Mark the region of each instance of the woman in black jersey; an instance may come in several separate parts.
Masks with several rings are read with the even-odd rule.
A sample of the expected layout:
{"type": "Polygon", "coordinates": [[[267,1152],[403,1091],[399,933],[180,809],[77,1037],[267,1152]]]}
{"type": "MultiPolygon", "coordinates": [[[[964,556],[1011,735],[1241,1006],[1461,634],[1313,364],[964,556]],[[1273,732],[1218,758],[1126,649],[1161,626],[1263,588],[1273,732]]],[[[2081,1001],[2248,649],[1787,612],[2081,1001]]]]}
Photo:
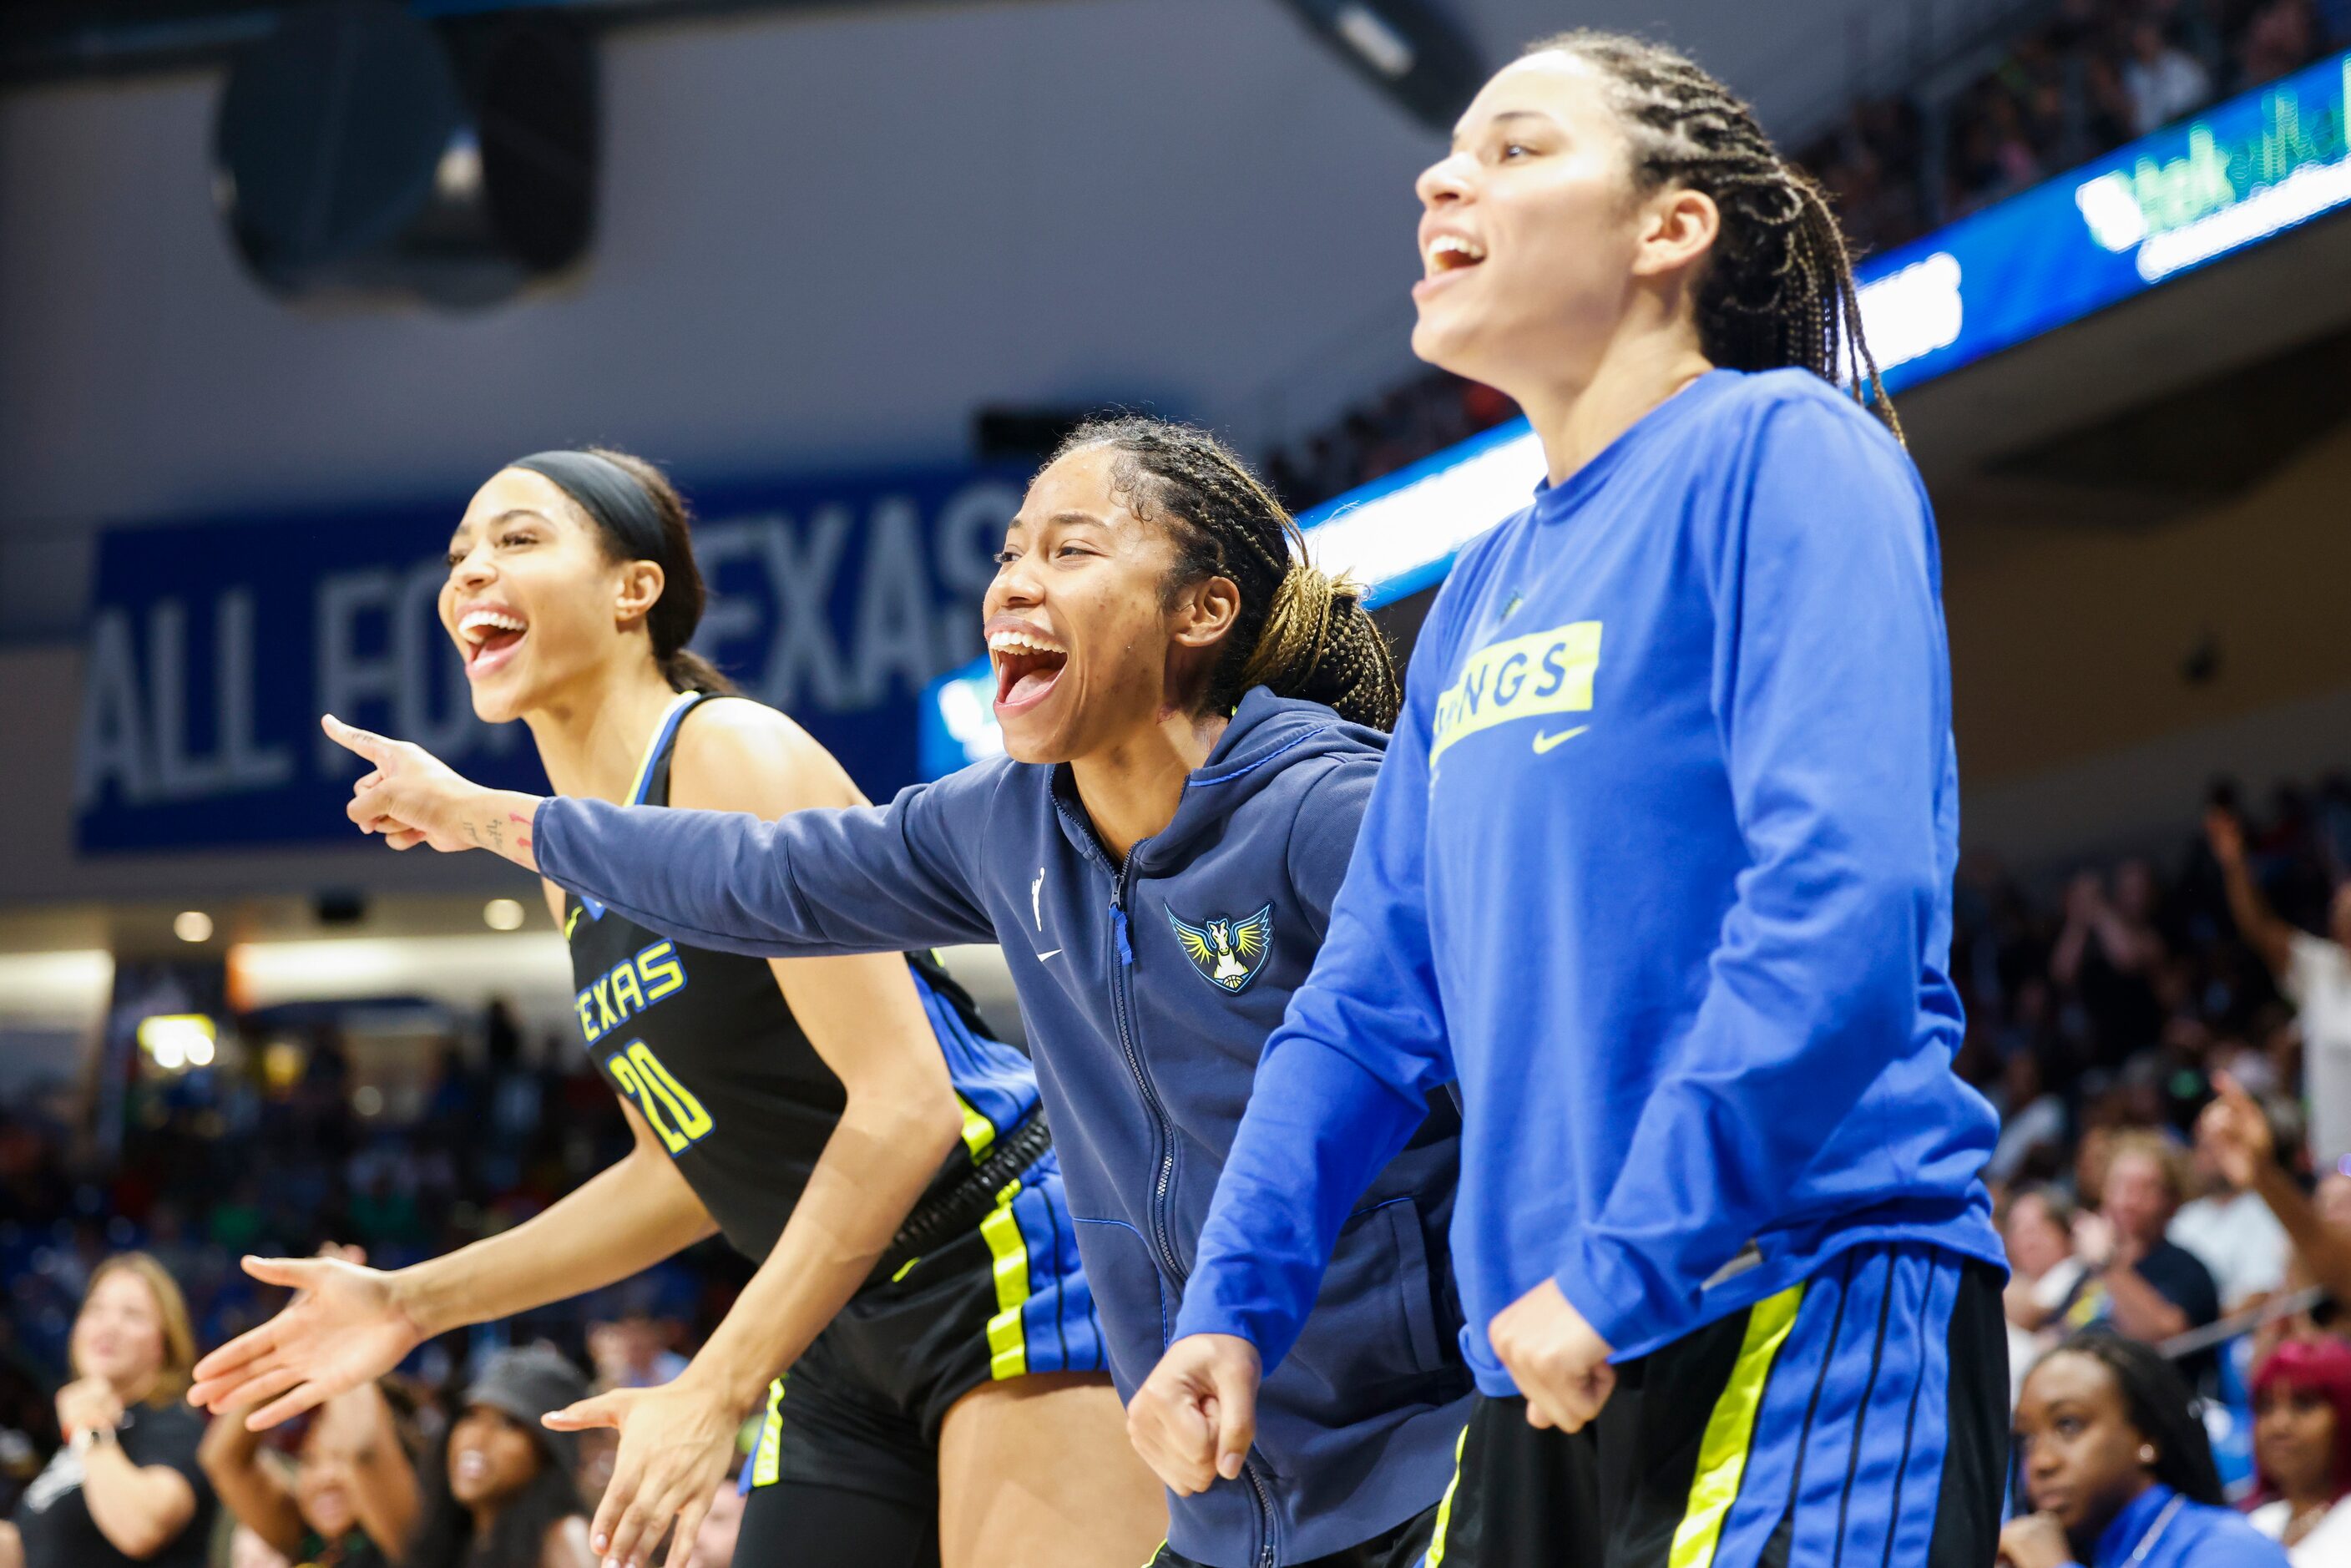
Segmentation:
{"type": "MultiPolygon", "coordinates": [[[[636,1144],[631,1155],[521,1227],[407,1270],[383,1273],[329,1260],[247,1260],[255,1277],[304,1291],[283,1312],[205,1358],[190,1398],[209,1407],[259,1403],[250,1421],[266,1427],[391,1368],[425,1338],[623,1279],[716,1230],[762,1267],[684,1375],[666,1386],[605,1393],[549,1418],[553,1427],[616,1427],[622,1435],[612,1479],[590,1531],[600,1561],[643,1563],[674,1521],[671,1563],[684,1563],[746,1413],[766,1402],[737,1559],[747,1564],[1092,1564],[1142,1560],[1165,1530],[1162,1496],[1129,1449],[1028,1061],[985,1034],[967,1001],[929,958],[892,956],[765,961],[679,945],[549,885],[547,896],[572,951],[579,1019],[589,1054],[622,1099],[636,1144]]],[[[734,696],[715,669],[684,649],[704,604],[683,502],[656,468],[622,454],[594,450],[540,453],[501,470],[477,493],[453,538],[441,617],[464,656],[477,714],[528,723],[559,794],[779,815],[800,808],[862,803],[839,764],[783,713],[734,696]]]]}

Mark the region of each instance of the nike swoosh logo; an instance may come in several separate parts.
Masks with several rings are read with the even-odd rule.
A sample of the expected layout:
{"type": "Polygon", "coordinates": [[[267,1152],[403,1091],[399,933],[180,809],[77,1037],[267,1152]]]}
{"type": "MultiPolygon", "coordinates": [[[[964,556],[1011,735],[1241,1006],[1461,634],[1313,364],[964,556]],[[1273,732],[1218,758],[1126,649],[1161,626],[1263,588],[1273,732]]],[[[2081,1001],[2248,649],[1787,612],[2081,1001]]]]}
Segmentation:
{"type": "Polygon", "coordinates": [[[1533,738],[1532,747],[1533,752],[1539,756],[1543,755],[1568,740],[1586,732],[1590,727],[1583,726],[1552,735],[1545,735],[1538,732],[1533,738]]]}
{"type": "Polygon", "coordinates": [[[1063,950],[1059,948],[1039,953],[1035,955],[1040,962],[1061,955],[1063,950]]]}

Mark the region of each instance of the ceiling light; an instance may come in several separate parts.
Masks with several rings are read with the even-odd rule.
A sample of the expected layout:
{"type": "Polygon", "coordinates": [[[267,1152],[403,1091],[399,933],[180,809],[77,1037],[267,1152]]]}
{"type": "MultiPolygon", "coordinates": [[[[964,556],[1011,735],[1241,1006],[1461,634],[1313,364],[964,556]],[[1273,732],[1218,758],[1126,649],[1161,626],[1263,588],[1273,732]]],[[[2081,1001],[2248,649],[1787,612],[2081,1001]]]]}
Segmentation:
{"type": "Polygon", "coordinates": [[[198,944],[209,940],[214,933],[214,926],[213,919],[204,911],[190,910],[177,914],[172,923],[173,933],[182,941],[192,944],[198,944]]]}
{"type": "Polygon", "coordinates": [[[510,898],[497,898],[486,903],[483,911],[483,920],[491,929],[503,932],[517,931],[524,925],[526,915],[524,906],[518,902],[510,898]]]}

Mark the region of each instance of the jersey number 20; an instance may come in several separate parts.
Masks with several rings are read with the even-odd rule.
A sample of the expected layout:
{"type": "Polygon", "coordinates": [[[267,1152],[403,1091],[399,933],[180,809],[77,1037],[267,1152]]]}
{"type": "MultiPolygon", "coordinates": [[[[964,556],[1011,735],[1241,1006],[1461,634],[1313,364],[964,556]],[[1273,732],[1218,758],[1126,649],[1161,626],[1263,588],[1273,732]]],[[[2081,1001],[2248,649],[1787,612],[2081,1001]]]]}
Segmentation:
{"type": "Polygon", "coordinates": [[[643,1040],[635,1040],[609,1060],[608,1066],[614,1078],[633,1099],[673,1155],[711,1131],[713,1121],[698,1099],[672,1075],[643,1040]]]}

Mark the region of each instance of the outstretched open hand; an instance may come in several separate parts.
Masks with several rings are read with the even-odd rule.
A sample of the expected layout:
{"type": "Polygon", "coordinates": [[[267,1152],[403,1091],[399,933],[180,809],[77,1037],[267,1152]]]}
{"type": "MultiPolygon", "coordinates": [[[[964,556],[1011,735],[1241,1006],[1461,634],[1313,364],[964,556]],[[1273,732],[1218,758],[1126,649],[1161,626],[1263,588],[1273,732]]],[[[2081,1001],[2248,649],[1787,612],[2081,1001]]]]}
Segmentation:
{"type": "Polygon", "coordinates": [[[278,1314],[234,1339],[197,1363],[188,1401],[215,1413],[232,1406],[255,1406],[245,1420],[249,1430],[263,1431],[393,1369],[426,1335],[399,1300],[388,1273],[334,1259],[246,1259],[245,1271],[264,1282],[294,1288],[298,1293],[278,1314]]]}

